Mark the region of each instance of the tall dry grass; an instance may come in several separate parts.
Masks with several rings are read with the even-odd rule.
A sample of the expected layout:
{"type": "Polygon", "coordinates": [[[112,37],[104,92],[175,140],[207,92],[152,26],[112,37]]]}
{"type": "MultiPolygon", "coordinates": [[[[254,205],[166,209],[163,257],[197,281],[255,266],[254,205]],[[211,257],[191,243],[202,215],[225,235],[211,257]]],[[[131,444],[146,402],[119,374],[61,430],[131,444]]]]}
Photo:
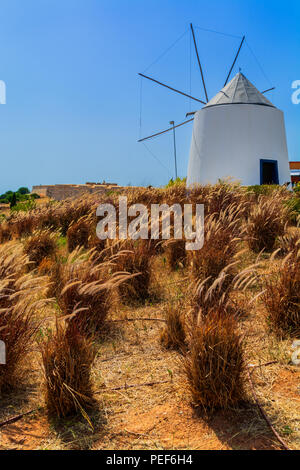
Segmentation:
{"type": "Polygon", "coordinates": [[[37,314],[45,305],[46,279],[43,277],[34,277],[30,274],[25,274],[26,268],[29,262],[28,258],[23,254],[21,245],[11,244],[0,247],[0,340],[4,341],[6,352],[6,364],[0,366],[0,393],[7,391],[19,385],[24,378],[25,374],[25,370],[24,365],[27,365],[28,360],[39,324],[37,314]]]}
{"type": "Polygon", "coordinates": [[[277,238],[284,235],[285,228],[289,220],[289,213],[287,209],[284,205],[279,192],[279,196],[275,194],[271,197],[259,196],[257,203],[252,208],[246,226],[246,237],[250,249],[257,253],[263,250],[269,252],[273,250],[277,238]]]}
{"type": "Polygon", "coordinates": [[[163,329],[161,333],[160,340],[163,347],[167,349],[171,349],[180,351],[184,351],[186,348],[186,327],[185,323],[186,311],[185,306],[183,301],[176,301],[178,302],[169,303],[166,308],[166,325],[163,329]]]}
{"type": "Polygon", "coordinates": [[[263,283],[262,300],[266,308],[268,324],[278,337],[285,338],[289,336],[296,337],[300,336],[300,257],[291,252],[284,259],[280,261],[278,266],[271,273],[263,275],[263,283]]]}
{"type": "Polygon", "coordinates": [[[11,240],[12,235],[10,230],[8,226],[6,221],[2,221],[0,224],[0,244],[4,243],[10,240],[11,240]]]}
{"type": "Polygon", "coordinates": [[[218,409],[228,409],[236,405],[245,399],[245,378],[244,373],[245,369],[243,347],[241,336],[238,331],[236,321],[231,317],[225,315],[213,314],[201,320],[199,324],[193,324],[190,333],[189,353],[182,359],[183,370],[192,399],[195,406],[200,407],[207,411],[212,411],[218,409]]]}
{"type": "Polygon", "coordinates": [[[205,214],[210,215],[214,214],[217,215],[224,211],[228,210],[229,207],[234,206],[240,206],[240,217],[246,217],[249,212],[249,210],[251,203],[251,199],[242,187],[237,183],[221,182],[214,185],[202,185],[196,186],[187,192],[189,202],[201,204],[204,204],[205,208],[205,214]]]}
{"type": "Polygon", "coordinates": [[[189,252],[190,268],[191,290],[192,295],[191,299],[193,311],[197,315],[200,309],[205,315],[213,308],[219,307],[221,304],[224,308],[227,303],[233,280],[237,272],[237,260],[242,233],[242,226],[243,220],[240,216],[240,205],[237,206],[233,204],[222,211],[217,218],[216,214],[211,214],[205,218],[205,234],[204,245],[200,250],[189,252]]]}
{"type": "Polygon", "coordinates": [[[68,230],[73,221],[77,221],[81,218],[91,214],[95,217],[96,208],[101,199],[98,195],[91,196],[86,195],[84,199],[78,198],[73,200],[69,199],[59,202],[52,201],[43,205],[40,205],[36,208],[26,212],[22,211],[11,214],[3,226],[6,232],[6,238],[17,239],[30,235],[36,230],[50,229],[55,231],[59,230],[62,235],[66,236],[68,230]]]}
{"type": "Polygon", "coordinates": [[[151,288],[151,266],[152,260],[155,254],[155,248],[151,240],[128,240],[120,244],[120,248],[119,255],[115,262],[117,271],[129,273],[131,276],[128,280],[120,285],[119,289],[121,300],[128,303],[143,302],[151,297],[152,293],[151,288]]]}
{"type": "Polygon", "coordinates": [[[40,344],[45,381],[44,386],[46,406],[49,414],[62,418],[80,412],[89,421],[86,408],[93,406],[95,402],[91,373],[91,369],[96,355],[96,350],[93,342],[91,338],[88,339],[79,332],[75,325],[66,325],[57,320],[55,330],[48,334],[40,344]]]}
{"type": "Polygon", "coordinates": [[[86,217],[81,217],[78,221],[74,220],[70,225],[67,231],[68,252],[73,252],[76,248],[81,246],[87,249],[89,244],[90,229],[90,225],[86,217]]]}
{"type": "Polygon", "coordinates": [[[259,255],[255,263],[245,268],[236,276],[234,286],[237,289],[245,290],[254,288],[255,295],[250,302],[259,301],[264,304],[266,311],[266,317],[268,325],[276,334],[280,338],[286,338],[290,336],[297,337],[300,333],[300,256],[292,250],[282,259],[277,256],[280,251],[279,247],[268,260],[267,267],[265,262],[261,261],[259,255]]]}
{"type": "Polygon", "coordinates": [[[57,233],[53,233],[49,230],[35,230],[32,235],[27,238],[24,243],[24,251],[28,256],[29,260],[32,262],[34,267],[38,266],[42,262],[44,258],[54,258],[55,254],[57,250],[57,233]]]}
{"type": "Polygon", "coordinates": [[[55,229],[59,229],[62,235],[66,236],[68,230],[72,223],[96,211],[96,199],[87,195],[84,199],[78,198],[74,200],[68,199],[59,203],[52,204],[42,210],[42,216],[40,219],[40,224],[44,227],[55,229]]]}
{"type": "Polygon", "coordinates": [[[192,285],[189,302],[190,304],[193,317],[197,317],[199,315],[206,316],[212,313],[220,311],[227,314],[237,314],[236,309],[232,312],[234,305],[230,295],[233,288],[233,280],[235,279],[231,271],[231,265],[227,265],[229,266],[224,268],[212,284],[209,277],[202,281],[200,280],[192,285]]]}
{"type": "Polygon", "coordinates": [[[164,252],[169,266],[171,270],[175,270],[179,268],[184,268],[187,261],[186,242],[185,240],[170,239],[163,243],[164,252]]]}
{"type": "Polygon", "coordinates": [[[239,213],[241,207],[233,205],[221,212],[217,217],[213,214],[206,217],[204,223],[205,238],[203,247],[199,250],[189,252],[190,262],[192,271],[196,278],[203,280],[210,278],[212,283],[219,275],[224,268],[233,262],[234,256],[237,252],[238,246],[241,239],[242,227],[242,220],[239,213]]]}
{"type": "Polygon", "coordinates": [[[291,230],[281,237],[278,238],[278,245],[280,249],[280,253],[286,256],[287,255],[292,252],[296,257],[300,255],[300,235],[299,228],[293,228],[292,232],[291,230]]]}
{"type": "Polygon", "coordinates": [[[116,271],[118,255],[102,262],[98,262],[97,257],[94,251],[86,252],[79,248],[69,255],[65,263],[58,263],[52,273],[52,293],[56,298],[61,311],[61,316],[69,316],[68,323],[77,327],[78,331],[88,334],[93,334],[103,330],[110,309],[111,301],[111,293],[119,287],[122,283],[127,281],[131,277],[126,273],[116,271]]]}

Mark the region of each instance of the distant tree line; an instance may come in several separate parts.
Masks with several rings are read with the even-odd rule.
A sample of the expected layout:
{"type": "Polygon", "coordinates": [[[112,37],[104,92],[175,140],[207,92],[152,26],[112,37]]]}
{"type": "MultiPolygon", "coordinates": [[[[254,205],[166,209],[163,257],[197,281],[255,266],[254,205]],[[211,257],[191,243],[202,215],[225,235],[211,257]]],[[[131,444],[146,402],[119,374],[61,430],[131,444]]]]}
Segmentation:
{"type": "Polygon", "coordinates": [[[21,187],[16,191],[15,192],[10,190],[0,195],[0,203],[6,204],[10,204],[10,208],[12,208],[17,205],[17,203],[30,200],[39,198],[40,196],[37,194],[30,194],[29,188],[25,187],[21,187]]]}

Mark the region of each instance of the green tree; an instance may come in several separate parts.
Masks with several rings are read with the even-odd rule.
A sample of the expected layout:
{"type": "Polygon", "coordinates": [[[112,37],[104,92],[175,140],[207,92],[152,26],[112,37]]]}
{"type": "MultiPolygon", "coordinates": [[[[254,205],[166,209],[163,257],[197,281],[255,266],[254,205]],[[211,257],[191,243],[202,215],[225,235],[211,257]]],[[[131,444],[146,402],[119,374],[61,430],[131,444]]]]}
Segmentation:
{"type": "Polygon", "coordinates": [[[17,192],[22,195],[25,195],[30,193],[29,189],[26,187],[20,187],[17,192]]]}
{"type": "Polygon", "coordinates": [[[10,204],[10,208],[14,208],[12,207],[16,206],[17,200],[16,193],[13,193],[12,197],[11,195],[10,204]]]}

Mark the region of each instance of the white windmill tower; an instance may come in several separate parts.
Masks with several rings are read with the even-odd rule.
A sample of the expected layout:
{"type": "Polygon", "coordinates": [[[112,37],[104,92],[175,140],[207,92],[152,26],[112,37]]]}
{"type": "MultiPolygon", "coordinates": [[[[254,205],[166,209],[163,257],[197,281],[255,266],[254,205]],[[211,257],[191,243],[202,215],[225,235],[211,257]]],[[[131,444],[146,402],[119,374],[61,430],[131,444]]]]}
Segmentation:
{"type": "Polygon", "coordinates": [[[290,182],[290,173],[283,112],[278,109],[261,93],[252,85],[242,73],[238,73],[224,88],[199,111],[195,112],[187,181],[187,185],[215,183],[220,179],[231,177],[245,185],[268,184],[282,184],[290,182]]]}
{"type": "Polygon", "coordinates": [[[213,98],[209,101],[192,24],[191,28],[196,54],[206,98],[206,102],[186,94],[157,80],[143,74],[139,75],[167,88],[199,102],[205,105],[199,111],[187,114],[186,117],[193,115],[192,118],[178,125],[139,140],[143,141],[163,134],[194,120],[187,179],[187,186],[202,184],[215,183],[219,180],[229,177],[239,181],[244,185],[269,184],[282,184],[290,182],[290,173],[283,112],[274,106],[263,94],[274,89],[274,87],[261,92],[240,72],[228,83],[232,71],[241,50],[245,37],[243,37],[236,56],[227,76],[223,89],[213,98]]]}

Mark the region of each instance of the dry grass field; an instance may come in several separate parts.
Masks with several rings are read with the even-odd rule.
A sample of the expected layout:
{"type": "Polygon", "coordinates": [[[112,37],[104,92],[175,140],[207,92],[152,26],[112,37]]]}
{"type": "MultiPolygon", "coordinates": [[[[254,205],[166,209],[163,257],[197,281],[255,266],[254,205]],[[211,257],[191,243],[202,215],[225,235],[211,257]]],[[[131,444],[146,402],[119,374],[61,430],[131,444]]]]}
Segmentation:
{"type": "Polygon", "coordinates": [[[119,194],[39,204],[35,210],[7,215],[0,225],[0,339],[6,343],[6,365],[0,365],[0,450],[63,449],[118,449],[122,450],[155,449],[207,449],[211,450],[248,449],[300,449],[300,368],[292,363],[293,342],[300,338],[300,234],[296,216],[288,207],[293,194],[282,187],[261,195],[234,185],[222,184],[200,187],[187,194],[184,184],[178,184],[165,189],[139,189],[128,194],[128,204],[201,203],[205,204],[205,241],[201,251],[186,252],[181,241],[128,240],[102,241],[95,236],[97,206],[103,202],[117,203],[119,194]],[[283,443],[278,440],[273,430],[278,433],[283,443]]]}

